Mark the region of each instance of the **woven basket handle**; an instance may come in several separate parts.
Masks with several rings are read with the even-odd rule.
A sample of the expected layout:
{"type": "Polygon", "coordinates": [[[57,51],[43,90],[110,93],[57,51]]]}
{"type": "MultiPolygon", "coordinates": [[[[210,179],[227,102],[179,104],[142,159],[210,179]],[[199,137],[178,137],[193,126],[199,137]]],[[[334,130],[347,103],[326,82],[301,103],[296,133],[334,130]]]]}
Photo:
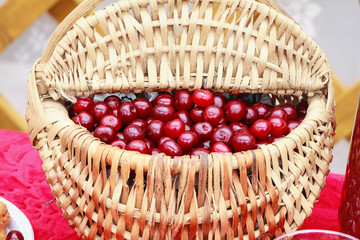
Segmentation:
{"type": "Polygon", "coordinates": [[[40,62],[44,64],[48,62],[57,44],[71,28],[75,23],[76,21],[90,12],[96,8],[100,3],[104,1],[105,0],[85,0],[75,8],[58,26],[53,33],[50,38],[41,57],[40,62]]]}
{"type": "MultiPolygon", "coordinates": [[[[44,64],[48,62],[57,44],[71,28],[75,23],[79,19],[87,14],[96,8],[100,3],[105,0],[85,0],[80,4],[60,23],[51,36],[46,46],[39,63],[44,64]]],[[[261,3],[265,4],[273,8],[279,12],[292,19],[274,0],[255,0],[261,3]]]]}

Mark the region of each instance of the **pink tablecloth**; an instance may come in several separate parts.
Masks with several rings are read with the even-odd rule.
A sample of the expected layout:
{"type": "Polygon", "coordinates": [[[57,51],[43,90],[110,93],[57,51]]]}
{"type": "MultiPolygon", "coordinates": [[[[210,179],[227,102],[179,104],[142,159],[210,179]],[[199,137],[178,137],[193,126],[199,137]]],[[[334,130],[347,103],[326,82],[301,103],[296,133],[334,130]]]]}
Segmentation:
{"type": "MultiPolygon", "coordinates": [[[[12,202],[23,212],[31,222],[36,240],[60,240],[69,239],[74,240],[79,239],[73,229],[69,226],[67,221],[61,216],[61,212],[57,207],[55,203],[48,205],[43,204],[54,199],[50,192],[50,188],[45,181],[45,175],[41,167],[42,161],[39,157],[38,153],[32,147],[28,135],[24,133],[6,130],[0,130],[0,196],[12,202]]],[[[337,217],[337,213],[344,176],[336,174],[331,174],[326,178],[327,186],[322,192],[319,200],[314,207],[312,216],[306,220],[301,229],[323,229],[339,231],[339,227],[337,217]]]]}

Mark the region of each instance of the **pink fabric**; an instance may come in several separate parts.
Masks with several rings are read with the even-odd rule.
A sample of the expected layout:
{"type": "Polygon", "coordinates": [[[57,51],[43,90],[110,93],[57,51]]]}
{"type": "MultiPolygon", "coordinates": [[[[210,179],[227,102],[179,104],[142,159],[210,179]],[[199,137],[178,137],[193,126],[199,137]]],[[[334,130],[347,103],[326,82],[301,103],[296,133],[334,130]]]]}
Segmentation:
{"type": "MultiPolygon", "coordinates": [[[[40,240],[46,239],[51,240],[63,240],[67,239],[75,240],[80,239],[62,216],[62,212],[57,207],[55,203],[48,205],[43,204],[54,199],[50,191],[50,187],[45,181],[45,175],[41,167],[42,162],[37,151],[33,149],[27,134],[8,130],[0,130],[0,196],[10,201],[18,207],[27,217],[31,222],[35,235],[35,239],[40,240]]],[[[339,203],[344,175],[330,174],[326,180],[328,185],[322,192],[319,200],[313,210],[313,214],[306,220],[301,229],[323,229],[339,231],[339,227],[337,217],[337,211],[339,203]]]]}

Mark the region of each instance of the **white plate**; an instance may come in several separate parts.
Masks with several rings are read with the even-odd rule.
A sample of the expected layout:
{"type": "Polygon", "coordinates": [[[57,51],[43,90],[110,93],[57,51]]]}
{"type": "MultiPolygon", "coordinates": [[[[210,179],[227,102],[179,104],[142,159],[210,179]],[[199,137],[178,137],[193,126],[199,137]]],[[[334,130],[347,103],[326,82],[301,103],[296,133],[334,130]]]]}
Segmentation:
{"type": "Polygon", "coordinates": [[[9,213],[11,218],[10,223],[7,227],[6,231],[8,232],[11,230],[17,230],[21,232],[24,237],[25,240],[34,240],[34,233],[31,225],[29,221],[25,215],[13,204],[7,200],[1,197],[0,196],[0,201],[6,204],[9,213]]]}

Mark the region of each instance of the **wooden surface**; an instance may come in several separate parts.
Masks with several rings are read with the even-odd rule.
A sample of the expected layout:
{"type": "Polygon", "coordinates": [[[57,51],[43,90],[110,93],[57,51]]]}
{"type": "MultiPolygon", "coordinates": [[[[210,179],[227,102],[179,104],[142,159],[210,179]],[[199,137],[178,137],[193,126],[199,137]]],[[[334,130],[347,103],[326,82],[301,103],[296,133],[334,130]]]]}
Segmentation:
{"type": "Polygon", "coordinates": [[[8,129],[20,131],[27,132],[27,125],[25,121],[23,116],[20,116],[18,112],[0,95],[0,128],[3,129],[8,129]]]}

